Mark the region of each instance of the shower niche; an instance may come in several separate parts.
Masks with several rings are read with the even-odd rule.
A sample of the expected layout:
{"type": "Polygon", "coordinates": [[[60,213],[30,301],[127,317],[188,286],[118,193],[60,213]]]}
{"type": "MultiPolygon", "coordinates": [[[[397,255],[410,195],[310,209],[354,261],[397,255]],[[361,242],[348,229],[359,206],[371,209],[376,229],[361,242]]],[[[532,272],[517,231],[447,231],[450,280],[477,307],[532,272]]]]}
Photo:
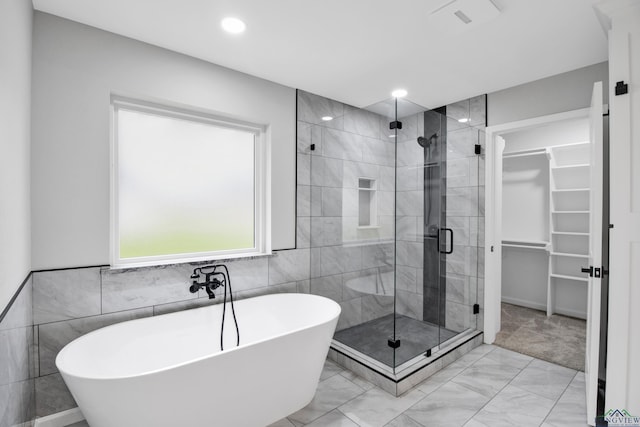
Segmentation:
{"type": "Polygon", "coordinates": [[[401,98],[393,98],[365,108],[358,108],[298,90],[298,227],[308,221],[311,271],[310,292],[334,299],[342,306],[342,312],[329,356],[340,364],[396,395],[400,394],[481,343],[482,311],[478,299],[483,290],[482,254],[484,221],[482,208],[484,159],[475,147],[484,145],[485,97],[481,96],[435,109],[427,109],[401,98]],[[301,206],[299,199],[307,193],[310,199],[301,206]],[[310,175],[300,175],[301,166],[310,175]]]}

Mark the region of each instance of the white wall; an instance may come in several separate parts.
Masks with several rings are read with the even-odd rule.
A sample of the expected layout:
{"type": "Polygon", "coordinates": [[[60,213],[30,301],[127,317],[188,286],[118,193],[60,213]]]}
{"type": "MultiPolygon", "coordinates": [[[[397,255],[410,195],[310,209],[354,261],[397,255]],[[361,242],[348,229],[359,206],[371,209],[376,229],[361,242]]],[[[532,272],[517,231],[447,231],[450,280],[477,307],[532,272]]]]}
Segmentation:
{"type": "Polygon", "coordinates": [[[295,90],[180,54],[36,11],[34,23],[32,207],[33,269],[109,264],[109,107],[111,93],[174,103],[207,110],[257,123],[271,124],[273,165],[272,186],[273,249],[292,248],[295,243],[295,90]]]}
{"type": "MultiPolygon", "coordinates": [[[[488,110],[487,117],[489,126],[500,124],[562,112],[586,108],[590,106],[593,83],[597,81],[608,82],[608,63],[604,62],[510,88],[500,91],[488,94],[488,110]]],[[[608,104],[608,97],[605,90],[605,97],[604,102],[608,104]]]]}
{"type": "Polygon", "coordinates": [[[505,153],[521,150],[584,142],[589,140],[589,123],[587,118],[580,118],[571,120],[562,121],[521,131],[504,134],[505,144],[505,153]]]}
{"type": "Polygon", "coordinates": [[[0,314],[31,269],[30,206],[29,192],[30,186],[30,137],[31,77],[32,11],[31,1],[22,0],[1,0],[0,5],[0,205],[0,314]]]}

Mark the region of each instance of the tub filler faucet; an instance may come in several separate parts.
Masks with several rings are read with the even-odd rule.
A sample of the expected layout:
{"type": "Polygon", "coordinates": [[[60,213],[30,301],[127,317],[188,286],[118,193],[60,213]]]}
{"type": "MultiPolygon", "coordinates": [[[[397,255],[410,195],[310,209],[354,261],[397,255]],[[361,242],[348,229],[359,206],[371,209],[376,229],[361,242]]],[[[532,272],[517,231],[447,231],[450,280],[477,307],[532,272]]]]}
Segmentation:
{"type": "Polygon", "coordinates": [[[222,318],[220,332],[220,350],[224,351],[224,334],[225,318],[227,302],[227,294],[229,294],[229,300],[230,304],[236,331],[236,346],[240,346],[240,335],[239,328],[234,306],[233,293],[231,285],[231,280],[228,269],[223,263],[214,265],[199,267],[195,268],[190,278],[193,281],[189,288],[190,292],[194,293],[198,292],[200,288],[204,288],[210,299],[215,298],[214,290],[222,286],[224,289],[224,295],[222,305],[222,318]]]}
{"type": "Polygon", "coordinates": [[[225,266],[225,272],[216,270],[222,265],[214,265],[195,268],[190,278],[192,279],[192,283],[189,289],[191,293],[195,293],[199,291],[199,289],[204,288],[210,299],[215,298],[214,290],[221,286],[225,286],[228,282],[227,274],[224,273],[227,271],[225,266]]]}

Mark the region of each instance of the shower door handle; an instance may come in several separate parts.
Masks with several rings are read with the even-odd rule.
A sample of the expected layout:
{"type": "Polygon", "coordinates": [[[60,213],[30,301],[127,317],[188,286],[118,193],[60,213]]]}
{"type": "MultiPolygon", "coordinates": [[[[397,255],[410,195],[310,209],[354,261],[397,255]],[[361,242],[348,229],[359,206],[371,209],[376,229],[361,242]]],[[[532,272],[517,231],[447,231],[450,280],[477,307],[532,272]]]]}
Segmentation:
{"type": "MultiPolygon", "coordinates": [[[[445,236],[445,250],[440,250],[440,253],[448,254],[452,254],[453,250],[454,234],[452,229],[450,228],[443,228],[439,230],[443,230],[450,233],[450,250],[446,250],[446,233],[445,236]]],[[[437,234],[440,236],[440,233],[437,234]]]]}

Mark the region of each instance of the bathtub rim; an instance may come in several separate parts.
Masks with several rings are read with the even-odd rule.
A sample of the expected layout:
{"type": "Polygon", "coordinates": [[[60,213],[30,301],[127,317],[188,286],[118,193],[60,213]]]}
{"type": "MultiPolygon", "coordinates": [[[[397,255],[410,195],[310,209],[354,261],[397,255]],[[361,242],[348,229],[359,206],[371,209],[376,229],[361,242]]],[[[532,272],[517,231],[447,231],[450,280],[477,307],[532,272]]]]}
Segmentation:
{"type": "Polygon", "coordinates": [[[208,359],[217,355],[227,354],[231,354],[236,351],[256,345],[288,335],[305,331],[337,320],[342,310],[340,305],[332,299],[323,296],[311,294],[293,293],[281,293],[277,294],[270,294],[247,298],[235,302],[257,299],[269,299],[281,296],[294,296],[309,299],[324,300],[328,307],[333,308],[334,312],[323,321],[318,323],[299,328],[288,330],[287,332],[254,341],[250,344],[242,345],[182,362],[173,364],[157,369],[146,371],[133,375],[89,376],[72,373],[65,369],[62,369],[58,362],[72,346],[80,345],[87,337],[99,333],[104,330],[120,326],[129,322],[147,321],[155,317],[179,315],[187,311],[205,309],[209,309],[220,305],[220,303],[162,314],[158,316],[152,316],[129,320],[102,327],[76,338],[64,346],[57,354],[55,360],[56,367],[62,376],[67,376],[83,380],[98,380],[102,381],[134,379],[172,370],[208,359]]]}

